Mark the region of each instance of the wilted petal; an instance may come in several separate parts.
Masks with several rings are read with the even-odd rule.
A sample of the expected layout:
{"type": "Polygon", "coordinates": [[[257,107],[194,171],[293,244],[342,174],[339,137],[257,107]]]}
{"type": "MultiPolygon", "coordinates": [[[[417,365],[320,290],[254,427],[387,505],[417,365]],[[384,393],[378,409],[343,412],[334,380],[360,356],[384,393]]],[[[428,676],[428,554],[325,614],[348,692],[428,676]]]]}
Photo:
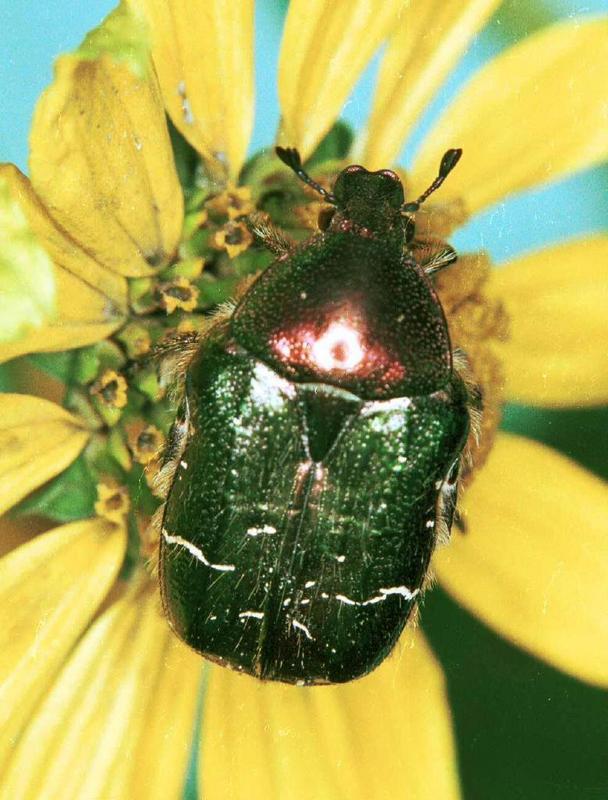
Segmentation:
{"type": "Polygon", "coordinates": [[[187,0],[134,0],[135,4],[142,9],[150,25],[154,60],[166,106],[174,124],[183,135],[207,160],[213,172],[220,175],[224,164],[233,178],[237,175],[244,161],[253,123],[254,92],[253,87],[253,0],[230,2],[223,0],[206,0],[202,4],[187,0]]]}
{"type": "Polygon", "coordinates": [[[175,250],[181,230],[183,214],[183,199],[177,178],[158,84],[151,68],[141,76],[126,62],[104,53],[94,58],[76,54],[61,57],[56,64],[54,81],[39,100],[32,127],[30,164],[33,186],[55,221],[100,264],[121,275],[136,276],[149,273],[175,250]]]}
{"type": "Polygon", "coordinates": [[[369,0],[339,0],[329,3],[324,0],[292,0],[289,7],[282,44],[279,66],[279,93],[283,118],[281,140],[286,146],[297,147],[304,158],[310,155],[320,140],[339,116],[343,105],[363,70],[380,45],[397,25],[402,24],[400,18],[404,11],[404,0],[384,0],[380,3],[369,0]]]}
{"type": "Polygon", "coordinates": [[[510,338],[500,345],[500,354],[504,364],[508,399],[533,405],[571,407],[608,403],[608,236],[598,236],[551,247],[515,260],[494,271],[490,287],[504,303],[510,320],[510,338]]]}
{"type": "Polygon", "coordinates": [[[6,181],[14,198],[18,201],[31,229],[53,262],[57,293],[57,312],[50,321],[18,340],[0,347],[0,360],[4,361],[25,353],[61,350],[87,345],[105,338],[122,323],[126,309],[126,283],[125,279],[101,266],[59,226],[51,218],[34,192],[28,179],[13,164],[0,165],[0,180],[6,181]]]}
{"type": "Polygon", "coordinates": [[[89,434],[73,416],[58,405],[38,397],[16,394],[0,394],[0,513],[2,513],[32,491],[61,472],[77,457],[89,438],[89,434]]]}
{"type": "Polygon", "coordinates": [[[480,69],[437,122],[415,161],[411,182],[422,191],[435,176],[441,156],[448,148],[463,147],[463,158],[440,191],[442,202],[461,197],[471,214],[514,192],[561,177],[599,162],[608,157],[608,128],[606,117],[608,94],[605,81],[598,77],[608,74],[608,18],[561,22],[532,35],[504,52],[480,69]]]}
{"type": "Polygon", "coordinates": [[[0,295],[3,304],[0,319],[0,343],[18,340],[33,329],[39,329],[47,319],[55,314],[56,289],[53,266],[47,254],[34,234],[12,189],[0,171],[0,295]]]}
{"type": "Polygon", "coordinates": [[[11,552],[0,561],[0,604],[3,610],[3,622],[0,633],[0,772],[23,727],[41,695],[53,679],[60,665],[94,614],[113,582],[122,563],[126,540],[125,531],[100,519],[94,519],[67,524],[41,535],[11,552]]]}
{"type": "Polygon", "coordinates": [[[443,674],[421,633],[410,630],[404,635],[395,653],[370,676],[341,686],[297,687],[262,682],[219,668],[213,668],[205,700],[199,769],[201,797],[212,800],[264,800],[287,797],[308,800],[343,798],[369,800],[403,797],[434,800],[459,797],[455,750],[443,674]]]}
{"type": "Polygon", "coordinates": [[[434,563],[439,581],[460,603],[518,646],[585,681],[608,687],[608,549],[605,544],[608,527],[608,489],[604,483],[568,459],[546,447],[519,437],[502,434],[497,439],[488,461],[462,499],[467,530],[465,535],[454,533],[450,544],[436,554],[434,563]]]}
{"type": "Polygon", "coordinates": [[[413,0],[405,8],[397,29],[393,35],[382,61],[366,138],[362,159],[368,169],[380,169],[393,164],[413,126],[471,40],[499,4],[500,0],[413,0]]]}
{"type": "Polygon", "coordinates": [[[28,726],[8,767],[4,783],[5,797],[18,797],[22,800],[59,797],[69,800],[123,800],[158,798],[170,800],[181,797],[194,722],[197,690],[200,673],[200,658],[189,652],[175,639],[161,615],[157,595],[130,592],[126,598],[114,604],[91,628],[76,649],[28,726]]]}

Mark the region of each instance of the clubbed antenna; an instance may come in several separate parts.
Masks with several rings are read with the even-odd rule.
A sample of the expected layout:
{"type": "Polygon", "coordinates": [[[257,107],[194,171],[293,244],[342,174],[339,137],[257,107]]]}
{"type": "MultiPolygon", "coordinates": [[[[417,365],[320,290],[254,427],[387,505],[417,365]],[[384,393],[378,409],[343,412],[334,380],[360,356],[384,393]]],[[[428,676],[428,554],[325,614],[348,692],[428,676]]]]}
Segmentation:
{"type": "Polygon", "coordinates": [[[275,149],[276,153],[280,160],[293,170],[298,177],[305,183],[315,190],[329,203],[336,205],[338,200],[332,193],[328,192],[319,184],[310,177],[303,168],[301,158],[297,149],[293,148],[283,148],[278,145],[275,149]]]}
{"type": "Polygon", "coordinates": [[[441,161],[438,174],[436,178],[421,196],[414,202],[405,203],[402,207],[402,211],[407,213],[417,211],[422,203],[434,192],[440,187],[461,158],[462,152],[461,148],[447,150],[441,161]]]}

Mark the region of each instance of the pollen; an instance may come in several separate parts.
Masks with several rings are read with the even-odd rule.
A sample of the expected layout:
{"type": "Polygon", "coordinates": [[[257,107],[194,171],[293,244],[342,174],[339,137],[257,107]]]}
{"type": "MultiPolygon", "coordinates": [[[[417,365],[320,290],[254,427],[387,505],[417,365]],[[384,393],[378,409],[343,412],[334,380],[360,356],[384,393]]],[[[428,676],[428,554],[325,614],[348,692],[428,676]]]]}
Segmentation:
{"type": "Polygon", "coordinates": [[[97,486],[97,500],[94,507],[97,515],[107,520],[116,524],[121,524],[130,509],[130,503],[129,494],[127,488],[119,484],[113,478],[108,478],[101,481],[97,486]]]}
{"type": "Polygon", "coordinates": [[[127,403],[127,392],[128,386],[124,377],[112,369],[106,369],[99,378],[92,386],[90,392],[100,400],[102,404],[110,408],[120,409],[125,407],[127,403]]]}
{"type": "Polygon", "coordinates": [[[491,269],[489,258],[482,253],[461,256],[455,264],[440,272],[436,279],[435,285],[446,315],[453,349],[457,352],[456,365],[468,383],[478,388],[480,409],[472,409],[473,424],[467,447],[468,461],[465,465],[463,478],[465,482],[470,481],[474,473],[483,466],[490,451],[501,419],[501,411],[504,400],[504,376],[501,362],[496,353],[496,345],[508,338],[509,322],[503,305],[500,300],[490,296],[486,288],[491,269]]]}

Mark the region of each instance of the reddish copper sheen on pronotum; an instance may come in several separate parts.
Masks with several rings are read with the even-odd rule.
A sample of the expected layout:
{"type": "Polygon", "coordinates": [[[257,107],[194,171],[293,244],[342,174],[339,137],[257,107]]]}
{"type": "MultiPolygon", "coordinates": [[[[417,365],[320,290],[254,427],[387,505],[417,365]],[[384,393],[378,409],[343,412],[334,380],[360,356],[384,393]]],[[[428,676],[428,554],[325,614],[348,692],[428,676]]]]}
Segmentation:
{"type": "Polygon", "coordinates": [[[278,330],[271,336],[271,347],[278,360],[286,367],[294,369],[302,368],[322,381],[332,378],[336,380],[347,377],[360,380],[375,379],[387,384],[402,380],[405,374],[404,368],[398,357],[387,348],[368,322],[362,308],[357,303],[353,302],[317,315],[314,319],[300,321],[293,325],[278,330]]]}

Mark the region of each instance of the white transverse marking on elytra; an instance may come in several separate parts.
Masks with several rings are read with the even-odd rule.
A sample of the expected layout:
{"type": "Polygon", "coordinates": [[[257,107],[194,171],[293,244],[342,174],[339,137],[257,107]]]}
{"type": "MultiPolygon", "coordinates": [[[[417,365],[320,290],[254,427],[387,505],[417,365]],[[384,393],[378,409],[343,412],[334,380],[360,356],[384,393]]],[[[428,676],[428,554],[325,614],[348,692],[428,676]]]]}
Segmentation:
{"type": "Polygon", "coordinates": [[[264,612],[254,611],[246,611],[239,613],[239,619],[254,618],[260,620],[264,618],[264,612]]]}
{"type": "Polygon", "coordinates": [[[305,588],[309,588],[313,587],[316,583],[316,581],[312,580],[310,580],[305,583],[305,588]]]}
{"type": "Polygon", "coordinates": [[[292,626],[297,629],[302,630],[306,636],[309,640],[313,640],[313,637],[307,627],[302,623],[296,620],[292,620],[292,626]]]}
{"type": "Polygon", "coordinates": [[[364,606],[373,604],[384,601],[389,595],[400,595],[404,597],[409,601],[419,594],[420,589],[411,590],[407,587],[403,585],[398,587],[382,588],[379,589],[379,594],[362,601],[357,601],[344,595],[340,594],[335,595],[335,599],[344,604],[355,606],[364,606]]]}
{"type": "Polygon", "coordinates": [[[167,544],[175,544],[185,548],[198,560],[210,568],[215,570],[224,572],[233,571],[236,569],[235,565],[223,564],[214,564],[208,561],[208,560],[200,549],[190,542],[182,537],[169,534],[164,528],[162,532],[164,539],[167,544]]]}
{"type": "Polygon", "coordinates": [[[261,527],[252,527],[248,528],[246,532],[248,536],[253,536],[253,537],[264,534],[272,534],[276,533],[276,527],[266,524],[261,527]]]}

